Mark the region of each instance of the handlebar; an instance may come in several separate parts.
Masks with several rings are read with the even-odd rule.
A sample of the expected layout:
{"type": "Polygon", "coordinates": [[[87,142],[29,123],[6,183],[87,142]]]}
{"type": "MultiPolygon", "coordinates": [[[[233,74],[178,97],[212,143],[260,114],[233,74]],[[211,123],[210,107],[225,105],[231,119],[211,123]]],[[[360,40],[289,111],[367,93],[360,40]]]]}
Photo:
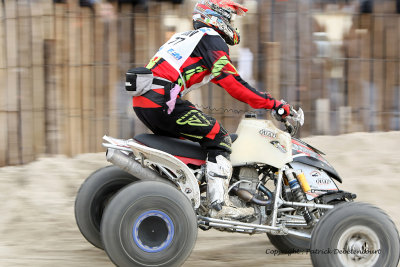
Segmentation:
{"type": "Polygon", "coordinates": [[[277,114],[275,110],[271,110],[272,117],[273,117],[278,121],[282,122],[285,126],[287,132],[292,136],[293,136],[297,133],[299,129],[304,123],[304,113],[302,109],[300,107],[298,111],[297,111],[292,108],[290,114],[287,118],[283,118],[277,114]],[[288,121],[288,118],[295,122],[295,125],[294,125],[288,121]]]}

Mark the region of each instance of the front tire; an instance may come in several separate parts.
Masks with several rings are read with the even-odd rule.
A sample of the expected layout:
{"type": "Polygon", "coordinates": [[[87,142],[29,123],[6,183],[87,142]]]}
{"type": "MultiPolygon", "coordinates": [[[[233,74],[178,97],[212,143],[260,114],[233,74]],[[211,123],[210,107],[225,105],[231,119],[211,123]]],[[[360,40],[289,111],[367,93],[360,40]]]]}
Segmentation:
{"type": "Polygon", "coordinates": [[[398,232],[394,224],[391,220],[381,209],[365,203],[353,202],[340,204],[336,207],[325,214],[314,228],[311,240],[311,249],[310,253],[313,266],[336,267],[343,266],[384,267],[396,267],[399,261],[400,253],[400,244],[398,232]]]}
{"type": "Polygon", "coordinates": [[[197,219],[190,201],[177,189],[167,184],[153,181],[143,181],[127,187],[117,194],[106,208],[101,226],[101,231],[105,250],[112,261],[118,266],[180,266],[191,253],[197,238],[197,219]]]}
{"type": "Polygon", "coordinates": [[[108,166],[100,169],[91,174],[84,182],[81,186],[77,194],[75,202],[75,218],[79,229],[85,239],[98,248],[103,249],[100,231],[100,225],[102,218],[104,209],[114,194],[127,185],[131,183],[140,180],[116,166],[108,166]]]}

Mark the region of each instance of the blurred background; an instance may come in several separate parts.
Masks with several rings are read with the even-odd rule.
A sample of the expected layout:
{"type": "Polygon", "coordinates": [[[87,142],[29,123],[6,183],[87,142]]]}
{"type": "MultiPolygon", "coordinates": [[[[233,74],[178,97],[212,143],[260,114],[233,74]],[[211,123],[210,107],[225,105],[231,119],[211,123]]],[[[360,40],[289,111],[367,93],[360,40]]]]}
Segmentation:
{"type": "MultiPolygon", "coordinates": [[[[130,138],[147,130],[136,117],[131,106],[131,97],[124,92],[125,74],[128,69],[145,65],[165,41],[176,32],[191,30],[194,0],[0,0],[0,168],[0,267],[26,266],[51,267],[57,266],[98,267],[114,266],[103,251],[96,249],[83,238],[76,225],[74,217],[75,197],[79,187],[90,173],[107,165],[101,145],[104,134],[120,138],[130,138]]],[[[400,0],[236,0],[250,9],[246,16],[234,22],[241,31],[241,44],[231,48],[231,57],[243,78],[259,90],[270,92],[275,98],[284,99],[305,111],[306,121],[299,134],[308,142],[327,153],[327,157],[344,180],[340,188],[358,195],[357,200],[374,204],[385,210],[400,230],[399,198],[400,140],[400,0]]],[[[200,233],[195,248],[185,266],[268,266],[311,266],[310,256],[306,254],[272,256],[265,254],[265,249],[275,249],[265,235],[226,234],[211,230],[200,233]]],[[[230,132],[234,132],[245,111],[252,110],[245,104],[237,101],[221,88],[210,84],[192,92],[187,97],[200,108],[216,117],[230,132]]],[[[265,118],[266,112],[258,110],[260,117],[265,118]]]]}
{"type": "MultiPolygon", "coordinates": [[[[192,29],[191,15],[195,1],[191,0],[156,1],[152,0],[0,0],[0,166],[24,164],[32,161],[41,155],[63,154],[71,156],[83,153],[103,151],[101,138],[105,134],[121,138],[130,138],[146,129],[137,119],[131,108],[131,99],[124,91],[125,72],[131,67],[145,66],[158,49],[173,33],[192,29]]],[[[241,31],[241,44],[231,48],[231,57],[244,79],[260,90],[266,90],[276,98],[283,99],[305,111],[306,121],[300,133],[302,137],[313,135],[334,135],[358,131],[366,132],[400,130],[400,90],[399,69],[400,45],[400,0],[240,0],[250,10],[246,16],[235,21],[236,25],[241,31]]],[[[248,106],[233,99],[222,89],[211,84],[189,94],[188,98],[200,108],[216,117],[230,132],[234,132],[244,111],[251,110],[248,106]]]]}

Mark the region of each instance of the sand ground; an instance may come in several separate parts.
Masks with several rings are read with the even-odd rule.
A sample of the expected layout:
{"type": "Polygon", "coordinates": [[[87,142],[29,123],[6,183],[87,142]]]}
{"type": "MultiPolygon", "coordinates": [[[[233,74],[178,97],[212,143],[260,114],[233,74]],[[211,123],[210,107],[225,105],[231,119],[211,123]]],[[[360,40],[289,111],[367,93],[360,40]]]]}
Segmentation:
{"type": "MultiPolygon", "coordinates": [[[[0,266],[36,266],[41,267],[52,266],[113,266],[104,252],[90,245],[81,235],[75,223],[73,207],[76,193],[83,180],[92,172],[106,165],[104,153],[86,154],[71,158],[62,156],[41,158],[36,161],[24,166],[0,168],[0,266]]],[[[387,212],[400,229],[400,132],[388,132],[386,133],[356,133],[339,136],[319,136],[304,139],[326,153],[328,161],[333,165],[344,180],[341,189],[356,193],[359,201],[369,202],[378,206],[387,212]]],[[[297,266],[311,266],[309,255],[303,254],[273,256],[265,253],[267,249],[274,249],[264,234],[248,236],[239,234],[225,233],[212,230],[206,232],[200,231],[194,251],[184,266],[297,266]]]]}

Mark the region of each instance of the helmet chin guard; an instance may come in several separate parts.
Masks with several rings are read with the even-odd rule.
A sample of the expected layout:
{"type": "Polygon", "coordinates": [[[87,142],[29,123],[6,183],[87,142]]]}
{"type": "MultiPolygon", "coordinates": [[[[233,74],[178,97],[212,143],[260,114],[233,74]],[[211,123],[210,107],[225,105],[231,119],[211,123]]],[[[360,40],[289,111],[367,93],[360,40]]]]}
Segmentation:
{"type": "Polygon", "coordinates": [[[229,45],[234,45],[239,44],[240,40],[240,36],[239,31],[232,26],[233,19],[235,15],[243,16],[248,10],[243,6],[230,0],[199,0],[194,9],[193,14],[193,24],[195,29],[203,27],[209,27],[215,29],[229,45]]]}

